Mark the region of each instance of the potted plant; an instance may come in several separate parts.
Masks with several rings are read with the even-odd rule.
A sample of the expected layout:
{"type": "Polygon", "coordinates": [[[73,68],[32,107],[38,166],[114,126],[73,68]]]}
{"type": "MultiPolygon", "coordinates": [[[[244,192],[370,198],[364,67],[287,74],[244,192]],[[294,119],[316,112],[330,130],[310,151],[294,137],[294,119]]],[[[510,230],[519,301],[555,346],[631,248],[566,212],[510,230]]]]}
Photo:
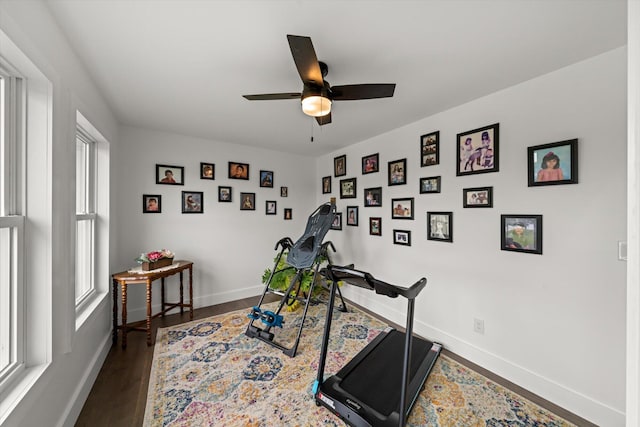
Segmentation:
{"type": "MultiPolygon", "coordinates": [[[[296,269],[286,262],[288,251],[284,251],[275,267],[275,271],[268,288],[277,291],[286,292],[296,275],[296,269]]],[[[315,269],[305,269],[302,273],[299,281],[291,292],[291,296],[286,307],[288,311],[296,311],[300,305],[300,303],[295,296],[306,297],[311,289],[315,269]]],[[[321,253],[316,260],[319,265],[318,274],[315,280],[316,284],[313,289],[312,297],[317,298],[324,289],[321,285],[324,279],[320,272],[321,268],[329,262],[328,258],[321,253]]],[[[265,285],[271,276],[272,268],[266,268],[262,276],[262,283],[265,285]]],[[[276,255],[274,262],[279,258],[276,255]]]]}
{"type": "Polygon", "coordinates": [[[142,270],[145,271],[153,270],[171,265],[173,263],[174,255],[171,251],[166,249],[163,249],[159,251],[152,251],[147,253],[143,253],[135,260],[142,266],[142,270]]]}

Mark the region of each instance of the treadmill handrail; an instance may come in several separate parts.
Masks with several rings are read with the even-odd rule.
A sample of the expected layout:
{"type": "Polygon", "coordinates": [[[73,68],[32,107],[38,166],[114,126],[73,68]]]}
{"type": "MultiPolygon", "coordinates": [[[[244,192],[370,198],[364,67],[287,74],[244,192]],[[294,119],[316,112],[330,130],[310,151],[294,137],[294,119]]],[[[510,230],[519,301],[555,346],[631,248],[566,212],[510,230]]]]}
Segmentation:
{"type": "Polygon", "coordinates": [[[328,266],[330,278],[340,281],[344,281],[353,285],[375,291],[378,294],[385,295],[392,298],[395,298],[400,295],[408,299],[415,299],[420,292],[426,287],[427,280],[424,276],[408,288],[393,285],[375,278],[369,273],[346,266],[333,266],[328,266]]]}

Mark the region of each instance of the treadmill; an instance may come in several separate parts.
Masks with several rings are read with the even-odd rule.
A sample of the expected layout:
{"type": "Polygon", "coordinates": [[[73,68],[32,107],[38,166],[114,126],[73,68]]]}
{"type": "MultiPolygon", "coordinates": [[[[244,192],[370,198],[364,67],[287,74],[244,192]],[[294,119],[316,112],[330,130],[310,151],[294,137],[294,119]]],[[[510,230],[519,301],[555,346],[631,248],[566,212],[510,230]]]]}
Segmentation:
{"type": "Polygon", "coordinates": [[[350,266],[331,266],[327,268],[327,275],[331,283],[331,287],[317,377],[313,387],[313,393],[317,405],[325,406],[348,424],[355,427],[374,426],[405,426],[407,418],[435,363],[442,349],[440,344],[412,335],[415,298],[426,285],[426,278],[422,278],[417,282],[408,288],[399,287],[376,279],[369,273],[355,269],[350,266]],[[342,281],[393,298],[402,296],[408,299],[406,334],[391,327],[382,332],[364,348],[336,374],[324,380],[324,371],[329,342],[334,300],[338,281],[342,281]]]}

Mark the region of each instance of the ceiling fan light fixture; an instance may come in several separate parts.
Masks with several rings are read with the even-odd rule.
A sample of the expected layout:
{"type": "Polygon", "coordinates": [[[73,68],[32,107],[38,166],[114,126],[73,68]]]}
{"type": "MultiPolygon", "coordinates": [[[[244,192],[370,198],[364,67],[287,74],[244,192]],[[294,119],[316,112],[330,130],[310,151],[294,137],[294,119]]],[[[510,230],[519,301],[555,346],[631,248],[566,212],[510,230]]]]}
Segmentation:
{"type": "Polygon", "coordinates": [[[320,117],[328,115],[331,111],[331,105],[332,103],[330,99],[324,96],[320,95],[312,95],[306,97],[302,99],[302,109],[304,113],[310,116],[315,117],[320,117]]]}

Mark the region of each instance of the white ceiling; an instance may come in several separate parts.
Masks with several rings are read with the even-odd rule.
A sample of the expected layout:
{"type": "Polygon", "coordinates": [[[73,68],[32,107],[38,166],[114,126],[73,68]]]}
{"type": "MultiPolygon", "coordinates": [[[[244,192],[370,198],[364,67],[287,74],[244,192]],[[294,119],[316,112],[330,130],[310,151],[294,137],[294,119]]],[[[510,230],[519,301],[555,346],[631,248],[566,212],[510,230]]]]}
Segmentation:
{"type": "Polygon", "coordinates": [[[47,5],[122,124],[314,156],[345,147],[501,89],[626,44],[626,0],[426,0],[422,1],[294,0],[282,1],[264,0],[49,0],[47,5]],[[302,87],[285,35],[289,34],[311,36],[318,58],[330,66],[326,79],[333,85],[364,83],[397,83],[394,98],[335,102],[332,114],[333,123],[320,127],[302,112],[298,100],[249,101],[241,97],[246,94],[301,91],[302,87]]]}

